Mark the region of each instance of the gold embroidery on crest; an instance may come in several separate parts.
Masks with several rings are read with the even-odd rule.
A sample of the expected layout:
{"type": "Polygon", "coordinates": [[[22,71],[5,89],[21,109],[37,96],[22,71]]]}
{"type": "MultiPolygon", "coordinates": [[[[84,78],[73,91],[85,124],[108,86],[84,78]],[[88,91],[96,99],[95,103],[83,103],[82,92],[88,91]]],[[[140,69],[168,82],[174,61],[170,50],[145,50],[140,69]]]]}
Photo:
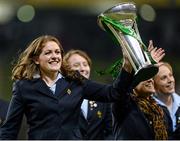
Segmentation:
{"type": "Polygon", "coordinates": [[[98,110],[97,113],[98,118],[102,118],[102,112],[98,110]]]}

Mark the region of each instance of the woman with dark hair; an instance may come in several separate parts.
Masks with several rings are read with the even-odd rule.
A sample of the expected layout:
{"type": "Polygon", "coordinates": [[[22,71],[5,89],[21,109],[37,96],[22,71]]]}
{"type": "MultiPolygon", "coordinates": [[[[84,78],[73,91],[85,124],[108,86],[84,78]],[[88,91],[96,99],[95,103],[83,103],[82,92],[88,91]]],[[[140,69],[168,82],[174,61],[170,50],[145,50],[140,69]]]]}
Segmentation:
{"type": "MultiPolygon", "coordinates": [[[[136,85],[133,84],[134,75],[132,71],[128,76],[127,74],[128,83],[126,83],[127,87],[125,87],[124,92],[121,96],[121,97],[120,101],[113,103],[112,109],[113,113],[113,131],[115,135],[115,139],[122,140],[126,139],[127,140],[167,140],[169,137],[169,125],[167,121],[166,120],[166,116],[160,106],[158,106],[158,105],[153,97],[153,93],[155,93],[154,84],[154,83],[153,79],[148,79],[150,80],[143,81],[136,85]]],[[[149,49],[153,58],[156,62],[158,62],[165,56],[164,51],[160,49],[154,48],[151,41],[148,49],[149,49]]]]}
{"type": "MultiPolygon", "coordinates": [[[[130,140],[161,140],[168,139],[168,125],[166,120],[165,122],[165,117],[163,111],[157,104],[155,100],[153,99],[152,94],[155,92],[153,79],[149,79],[140,83],[131,91],[125,93],[124,95],[124,99],[121,100],[121,102],[115,102],[112,107],[113,111],[114,122],[113,124],[115,136],[116,139],[121,140],[125,139],[130,140]]],[[[131,83],[128,84],[131,85],[131,83]]]]}
{"type": "Polygon", "coordinates": [[[79,72],[70,70],[67,64],[63,64],[63,48],[58,39],[53,36],[45,35],[46,36],[41,36],[32,41],[22,54],[20,55],[18,60],[12,71],[12,80],[15,81],[13,86],[12,95],[6,119],[4,124],[0,129],[0,139],[5,139],[7,140],[16,139],[17,137],[23,116],[25,114],[29,126],[28,135],[28,139],[39,139],[37,140],[46,139],[48,140],[53,139],[82,139],[82,137],[79,128],[79,121],[81,106],[83,99],[95,100],[105,102],[113,102],[121,99],[121,92],[124,93],[124,86],[126,86],[126,80],[127,72],[129,72],[128,62],[124,63],[123,67],[121,71],[121,75],[118,76],[113,85],[107,85],[101,84],[91,81],[79,74],[79,72]]]}

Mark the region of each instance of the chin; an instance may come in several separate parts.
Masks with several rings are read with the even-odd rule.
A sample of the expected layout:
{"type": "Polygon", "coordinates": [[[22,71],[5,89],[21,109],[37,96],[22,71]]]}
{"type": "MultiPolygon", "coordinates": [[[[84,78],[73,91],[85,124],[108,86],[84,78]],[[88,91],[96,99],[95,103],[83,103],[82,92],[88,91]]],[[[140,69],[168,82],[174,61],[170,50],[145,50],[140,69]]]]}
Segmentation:
{"type": "Polygon", "coordinates": [[[174,89],[173,91],[170,91],[170,93],[175,93],[174,89]]]}
{"type": "Polygon", "coordinates": [[[83,76],[88,79],[89,79],[89,76],[85,75],[83,76]]]}
{"type": "Polygon", "coordinates": [[[53,69],[49,71],[55,72],[55,73],[59,71],[59,69],[53,69]]]}
{"type": "Polygon", "coordinates": [[[145,91],[145,93],[149,93],[150,94],[155,93],[155,90],[153,89],[149,89],[145,91]]]}
{"type": "Polygon", "coordinates": [[[172,90],[168,90],[165,92],[171,94],[175,92],[175,90],[173,89],[172,90]]]}
{"type": "Polygon", "coordinates": [[[87,74],[88,75],[84,74],[81,74],[80,72],[81,75],[88,79],[89,79],[89,75],[87,74]]]}

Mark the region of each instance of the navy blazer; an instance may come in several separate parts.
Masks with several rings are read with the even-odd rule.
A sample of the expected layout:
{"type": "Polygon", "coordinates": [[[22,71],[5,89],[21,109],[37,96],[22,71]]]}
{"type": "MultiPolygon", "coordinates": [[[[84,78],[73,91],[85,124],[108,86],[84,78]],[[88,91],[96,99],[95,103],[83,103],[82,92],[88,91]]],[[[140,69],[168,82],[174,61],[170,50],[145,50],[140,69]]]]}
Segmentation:
{"type": "Polygon", "coordinates": [[[6,117],[7,112],[9,103],[1,99],[0,100],[0,127],[2,125],[6,117]]]}
{"type": "Polygon", "coordinates": [[[82,84],[78,83],[77,81],[73,81],[68,79],[63,79],[63,84],[59,84],[59,79],[57,82],[56,89],[56,93],[54,96],[51,91],[43,80],[39,78],[31,80],[21,80],[16,82],[13,88],[13,93],[12,97],[8,111],[6,120],[4,125],[0,129],[0,139],[5,139],[9,140],[12,139],[16,139],[21,123],[24,112],[25,113],[29,127],[28,135],[28,139],[48,139],[46,140],[55,139],[82,139],[78,124],[80,115],[81,105],[84,98],[91,100],[106,102],[112,102],[120,99],[119,90],[123,92],[124,86],[122,82],[126,79],[126,74],[122,69],[122,72],[113,85],[109,85],[99,84],[93,81],[87,80],[82,84]]]}
{"type": "MultiPolygon", "coordinates": [[[[113,122],[113,130],[115,137],[116,140],[153,140],[155,139],[155,135],[152,126],[152,121],[147,120],[147,119],[144,114],[139,108],[135,101],[131,98],[128,87],[131,86],[133,76],[130,73],[129,76],[127,74],[127,79],[125,84],[126,86],[124,90],[125,93],[123,93],[119,102],[115,102],[112,104],[113,122]]],[[[166,113],[164,109],[163,108],[164,114],[164,119],[167,129],[166,129],[169,136],[169,138],[178,139],[179,139],[178,133],[179,135],[180,133],[180,127],[178,131],[177,129],[176,135],[170,136],[170,125],[167,114],[166,113]]]]}
{"type": "Polygon", "coordinates": [[[127,75],[126,80],[123,85],[127,85],[124,88],[124,94],[123,92],[119,102],[116,102],[112,104],[113,122],[113,131],[116,140],[154,140],[155,138],[153,130],[151,127],[150,123],[151,121],[146,120],[146,118],[144,114],[142,113],[137,104],[133,100],[130,96],[131,93],[129,93],[131,89],[132,79],[133,81],[133,76],[134,75],[131,74],[127,75]]]}
{"type": "Polygon", "coordinates": [[[155,138],[155,136],[152,128],[151,127],[151,121],[146,120],[146,118],[145,116],[140,110],[136,103],[131,99],[127,98],[126,103],[127,101],[129,102],[125,104],[125,103],[122,104],[115,102],[112,107],[113,115],[113,130],[115,137],[116,140],[154,140],[155,138]]]}
{"type": "Polygon", "coordinates": [[[111,104],[109,103],[103,103],[95,101],[93,102],[98,105],[97,106],[97,107],[92,104],[89,103],[93,101],[88,101],[88,111],[87,118],[85,118],[82,112],[81,112],[79,124],[80,128],[83,138],[83,139],[88,140],[111,140],[115,138],[113,138],[112,129],[112,119],[111,104]]]}

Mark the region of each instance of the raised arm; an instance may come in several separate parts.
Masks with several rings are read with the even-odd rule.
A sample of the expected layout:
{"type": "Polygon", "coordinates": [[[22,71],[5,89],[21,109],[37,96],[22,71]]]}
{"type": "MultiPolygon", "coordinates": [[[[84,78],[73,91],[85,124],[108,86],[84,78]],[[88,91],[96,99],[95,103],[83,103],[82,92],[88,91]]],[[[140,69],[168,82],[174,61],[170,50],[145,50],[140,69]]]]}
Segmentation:
{"type": "Polygon", "coordinates": [[[97,101],[104,102],[109,102],[120,101],[124,99],[124,97],[123,95],[127,93],[128,89],[131,84],[133,76],[133,74],[131,74],[132,70],[132,68],[127,58],[128,57],[124,57],[124,62],[119,75],[116,79],[112,85],[109,85],[101,84],[88,80],[85,83],[83,91],[84,95],[84,98],[97,101]]]}

